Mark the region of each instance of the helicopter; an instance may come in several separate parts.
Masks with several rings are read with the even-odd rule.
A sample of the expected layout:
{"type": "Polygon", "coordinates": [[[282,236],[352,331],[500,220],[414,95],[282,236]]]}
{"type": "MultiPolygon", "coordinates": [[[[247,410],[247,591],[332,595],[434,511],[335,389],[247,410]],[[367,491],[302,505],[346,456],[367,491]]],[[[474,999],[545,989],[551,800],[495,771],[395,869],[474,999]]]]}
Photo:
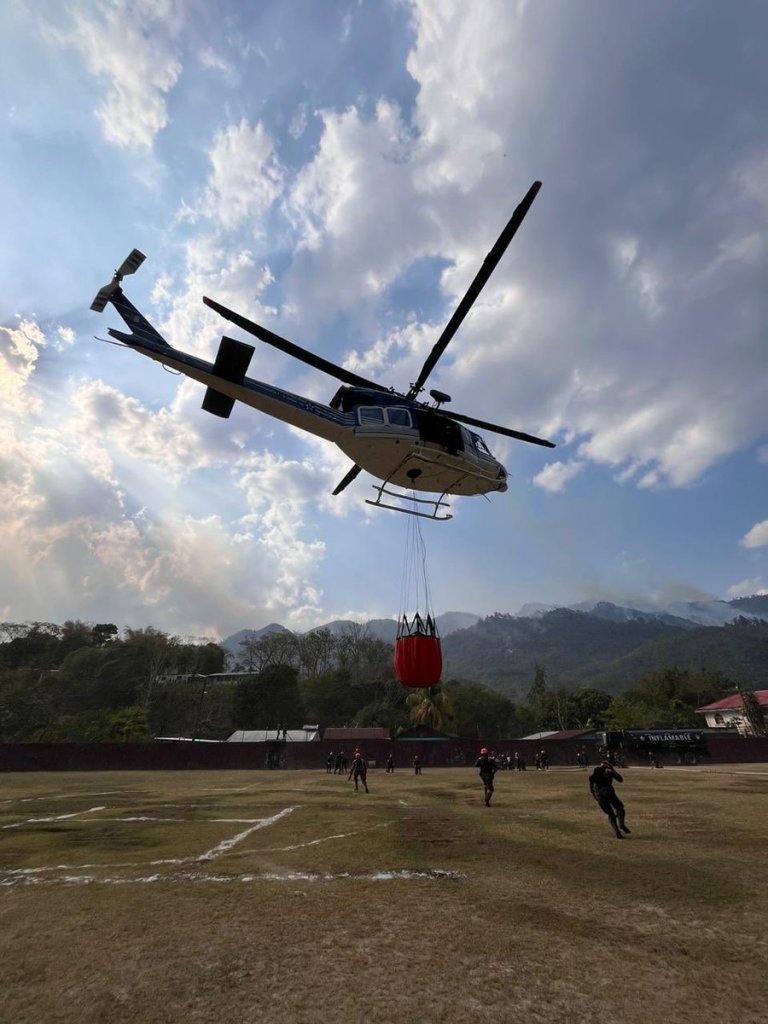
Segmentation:
{"type": "Polygon", "coordinates": [[[482,495],[507,491],[507,471],[472,427],[554,449],[552,441],[441,408],[452,399],[436,389],[429,392],[434,404],[420,400],[427,379],[489,279],[530,208],[542,184],[536,180],[520,202],[428,356],[417,377],[405,393],[389,388],[318,356],[205,296],[202,301],[226,320],[265,343],[343,382],[327,406],[246,376],[255,347],[223,335],[213,364],[172,347],[124,294],[121,285],[123,278],[136,272],[147,257],[135,248],[114,274],[111,282],[99,290],[90,308],[100,314],[110,302],[131,332],[109,329],[107,333],[119,343],[207,386],[201,408],[217,417],[228,418],[237,401],[336,444],[354,463],[332,493],[337,496],[364,470],[381,482],[373,486],[377,496],[367,504],[436,520],[450,519],[448,495],[482,495]]]}

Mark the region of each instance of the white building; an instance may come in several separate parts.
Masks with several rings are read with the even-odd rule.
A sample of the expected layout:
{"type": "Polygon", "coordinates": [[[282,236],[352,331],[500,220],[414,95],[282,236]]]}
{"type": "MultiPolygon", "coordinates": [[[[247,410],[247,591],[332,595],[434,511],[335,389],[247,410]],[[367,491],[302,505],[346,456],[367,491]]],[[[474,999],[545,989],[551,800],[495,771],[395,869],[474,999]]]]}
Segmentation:
{"type": "MultiPolygon", "coordinates": [[[[745,713],[742,698],[738,693],[697,709],[697,713],[705,716],[707,728],[731,728],[743,735],[750,735],[752,731],[745,713]]],[[[768,717],[768,690],[754,690],[754,695],[763,714],[764,718],[768,717]]]]}

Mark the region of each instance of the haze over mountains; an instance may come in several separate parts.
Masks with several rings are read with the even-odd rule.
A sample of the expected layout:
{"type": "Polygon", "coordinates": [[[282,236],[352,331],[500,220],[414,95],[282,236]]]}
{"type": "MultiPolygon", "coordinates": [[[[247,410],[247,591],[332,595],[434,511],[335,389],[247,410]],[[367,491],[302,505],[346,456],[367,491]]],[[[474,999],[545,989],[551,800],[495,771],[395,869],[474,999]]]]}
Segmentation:
{"type": "MultiPolygon", "coordinates": [[[[589,602],[565,609],[528,603],[515,615],[498,613],[484,618],[465,612],[449,612],[436,618],[443,641],[444,677],[480,682],[508,695],[522,697],[530,687],[536,666],[544,667],[550,688],[596,686],[614,694],[624,691],[643,673],[673,666],[719,673],[749,688],[768,686],[768,594],[728,601],[677,602],[663,609],[629,607],[606,602],[589,602]]],[[[325,625],[334,634],[361,629],[389,644],[395,640],[395,619],[375,619],[363,624],[338,619],[325,625]]],[[[243,640],[287,629],[277,623],[256,630],[241,630],[221,642],[236,661],[243,640]]]]}
{"type": "MultiPolygon", "coordinates": [[[[701,626],[723,626],[742,617],[768,620],[768,595],[756,595],[729,601],[716,600],[689,602],[676,601],[661,607],[645,604],[641,607],[620,605],[605,601],[588,601],[564,607],[569,610],[582,612],[611,621],[655,621],[686,628],[701,626]]],[[[362,625],[370,635],[388,642],[395,639],[397,623],[395,619],[372,619],[362,623],[339,619],[326,623],[316,629],[327,628],[335,635],[350,629],[359,629],[362,625]]],[[[481,616],[468,612],[446,612],[436,617],[438,631],[443,638],[455,632],[472,627],[481,620],[481,616]]],[[[240,642],[247,639],[256,639],[273,632],[290,631],[280,624],[272,623],[258,629],[242,629],[222,640],[222,646],[233,654],[237,653],[240,642]]],[[[524,604],[511,618],[538,618],[550,612],[560,610],[562,606],[532,602],[524,604]]]]}

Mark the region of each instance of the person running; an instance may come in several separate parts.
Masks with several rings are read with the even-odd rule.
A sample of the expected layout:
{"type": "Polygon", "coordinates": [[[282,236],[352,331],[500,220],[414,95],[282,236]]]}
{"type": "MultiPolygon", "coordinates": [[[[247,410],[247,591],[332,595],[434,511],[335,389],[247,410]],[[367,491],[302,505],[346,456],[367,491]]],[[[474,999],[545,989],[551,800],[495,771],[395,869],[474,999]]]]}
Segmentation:
{"type": "Polygon", "coordinates": [[[484,789],[484,798],[486,807],[490,806],[491,798],[494,792],[494,778],[497,768],[495,761],[490,757],[487,748],[482,748],[475,765],[479,770],[480,777],[483,783],[484,789]]]}
{"type": "Polygon", "coordinates": [[[421,761],[419,755],[414,755],[413,759],[414,775],[421,775],[421,761]]]}
{"type": "Polygon", "coordinates": [[[607,758],[597,765],[589,777],[589,787],[592,795],[607,816],[617,838],[623,839],[622,833],[630,834],[630,830],[625,823],[625,809],[624,805],[615,792],[613,786],[614,782],[623,783],[623,778],[607,758]]]}
{"type": "Polygon", "coordinates": [[[362,783],[366,793],[369,792],[367,785],[367,763],[358,749],[354,754],[348,777],[348,781],[354,777],[355,791],[358,791],[360,781],[362,783]]]}

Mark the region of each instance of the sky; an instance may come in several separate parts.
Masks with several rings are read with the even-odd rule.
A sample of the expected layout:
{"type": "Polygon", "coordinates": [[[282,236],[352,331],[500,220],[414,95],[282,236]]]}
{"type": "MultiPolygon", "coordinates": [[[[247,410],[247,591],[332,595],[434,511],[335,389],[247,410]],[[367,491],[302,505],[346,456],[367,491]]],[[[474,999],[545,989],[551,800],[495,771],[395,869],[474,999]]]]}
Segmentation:
{"type": "MultiPolygon", "coordinates": [[[[0,6],[0,541],[0,619],[13,622],[77,619],[215,638],[276,622],[300,631],[333,619],[395,616],[405,569],[407,517],[366,505],[374,479],[364,473],[337,498],[330,493],[350,464],[335,446],[241,406],[225,421],[201,411],[204,388],[128,350],[96,340],[122,324],[113,308],[93,314],[90,301],[134,246],[149,257],[124,290],[175,347],[212,360],[222,334],[240,334],[201,304],[207,294],[301,345],[389,386],[407,389],[512,211],[535,179],[544,183],[528,217],[428,383],[452,395],[454,410],[555,440],[553,451],[485,433],[485,441],[511,474],[507,494],[452,500],[452,521],[423,524],[433,611],[514,612],[527,601],[561,605],[595,599],[649,604],[768,593],[768,121],[767,8],[763,2],[560,0],[345,0],[265,0],[259,4],[200,0],[11,0],[0,6]]],[[[257,345],[249,375],[326,403],[339,382],[251,339],[257,345]]]]}

